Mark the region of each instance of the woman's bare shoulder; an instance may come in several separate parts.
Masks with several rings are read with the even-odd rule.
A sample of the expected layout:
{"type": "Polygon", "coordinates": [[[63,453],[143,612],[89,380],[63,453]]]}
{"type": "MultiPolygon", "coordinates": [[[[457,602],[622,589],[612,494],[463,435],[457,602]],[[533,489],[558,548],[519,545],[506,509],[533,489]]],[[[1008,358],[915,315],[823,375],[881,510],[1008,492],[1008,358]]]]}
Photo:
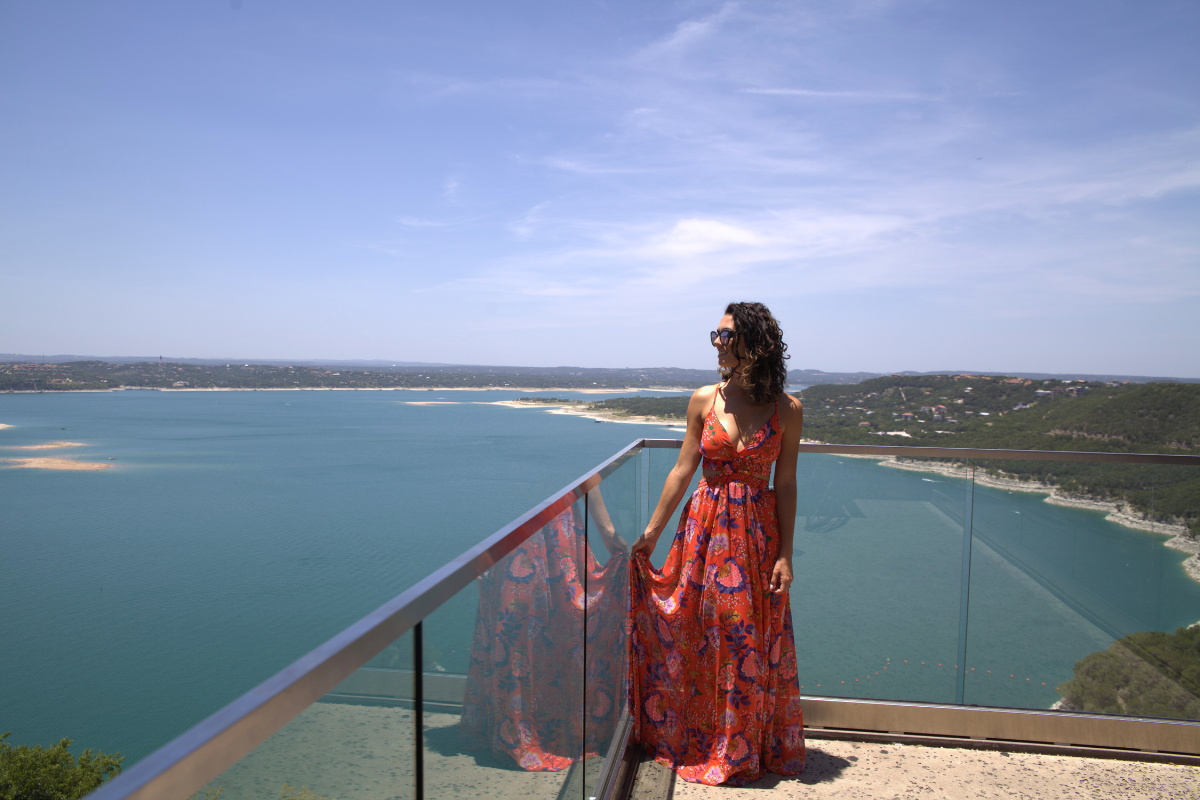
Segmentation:
{"type": "Polygon", "coordinates": [[[689,408],[693,408],[700,404],[706,407],[714,400],[720,383],[701,387],[692,394],[689,403],[689,408]]]}
{"type": "Polygon", "coordinates": [[[778,399],[778,411],[782,419],[785,423],[790,419],[799,420],[803,420],[803,407],[800,399],[782,392],[778,399]]]}

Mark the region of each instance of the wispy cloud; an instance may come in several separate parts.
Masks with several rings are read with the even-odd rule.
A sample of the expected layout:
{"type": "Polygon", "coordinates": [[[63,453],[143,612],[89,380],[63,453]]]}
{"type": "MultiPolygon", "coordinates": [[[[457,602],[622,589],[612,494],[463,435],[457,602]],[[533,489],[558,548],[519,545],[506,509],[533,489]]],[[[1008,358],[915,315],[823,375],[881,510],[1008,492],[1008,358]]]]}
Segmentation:
{"type": "MultiPolygon", "coordinates": [[[[803,275],[803,292],[879,287],[974,287],[991,275],[1037,273],[1042,284],[1082,296],[1115,297],[1125,290],[1120,268],[1091,268],[1085,281],[1062,252],[1110,239],[1108,250],[1150,255],[1149,245],[1115,242],[1152,212],[1139,206],[1200,188],[1200,144],[1196,128],[1163,128],[1087,141],[1037,131],[1054,108],[1015,111],[1039,91],[992,75],[977,86],[955,74],[953,57],[933,79],[855,67],[843,58],[833,73],[820,60],[821,38],[843,22],[804,11],[799,21],[762,20],[732,4],[679,23],[660,39],[590,72],[586,85],[562,89],[565,103],[575,92],[608,109],[609,126],[589,141],[573,140],[570,148],[523,159],[575,177],[574,195],[559,195],[552,220],[541,203],[508,226],[527,247],[481,268],[488,290],[533,293],[538,275],[560,287],[578,279],[581,295],[619,293],[646,286],[700,286],[723,274],[761,281],[778,274],[803,275]],[[769,79],[787,70],[824,72],[821,82],[867,88],[819,89],[769,79]],[[828,116],[810,114],[798,100],[830,101],[828,116]],[[799,42],[773,37],[772,27],[806,32],[799,42]],[[1121,220],[1105,225],[1097,219],[1116,208],[1121,220]],[[993,248],[1004,253],[1004,259],[980,257],[993,248]],[[607,282],[594,282],[597,269],[609,272],[607,282]],[[539,234],[550,229],[560,234],[550,243],[539,234]],[[1060,239],[1047,238],[1046,229],[1057,228],[1060,239]]],[[[1186,274],[1196,255],[1185,247],[1166,257],[1175,267],[1149,272],[1146,286],[1130,295],[1147,301],[1197,291],[1186,274]]],[[[858,16],[886,14],[893,2],[856,9],[858,16]]]]}
{"type": "Polygon", "coordinates": [[[549,203],[541,203],[529,209],[515,219],[508,223],[508,228],[518,240],[527,240],[533,237],[542,223],[542,213],[549,203]]]}
{"type": "Polygon", "coordinates": [[[735,16],[738,8],[736,4],[726,2],[718,11],[693,19],[686,19],[676,24],[673,30],[667,35],[645,46],[635,56],[635,60],[641,63],[653,62],[663,58],[678,59],[693,54],[695,50],[710,41],[724,24],[735,16]]]}
{"type": "Polygon", "coordinates": [[[646,172],[645,169],[614,163],[602,163],[589,160],[589,157],[570,157],[562,155],[551,155],[543,159],[544,164],[555,169],[585,175],[616,175],[646,172]]]}
{"type": "Polygon", "coordinates": [[[939,99],[932,96],[910,93],[840,90],[824,90],[778,87],[774,88],[757,87],[741,89],[743,93],[761,95],[796,97],[808,99],[893,102],[898,101],[924,101],[939,99]]]}
{"type": "Polygon", "coordinates": [[[489,95],[519,96],[533,98],[559,93],[570,86],[569,82],[552,77],[478,76],[463,77],[425,72],[404,73],[396,79],[398,85],[414,89],[423,94],[434,97],[443,97],[489,95]]]}
{"type": "Polygon", "coordinates": [[[688,258],[735,249],[757,248],[767,244],[769,240],[760,234],[747,228],[712,219],[685,219],[678,222],[665,234],[656,238],[641,252],[649,258],[661,257],[669,259],[688,258]]]}

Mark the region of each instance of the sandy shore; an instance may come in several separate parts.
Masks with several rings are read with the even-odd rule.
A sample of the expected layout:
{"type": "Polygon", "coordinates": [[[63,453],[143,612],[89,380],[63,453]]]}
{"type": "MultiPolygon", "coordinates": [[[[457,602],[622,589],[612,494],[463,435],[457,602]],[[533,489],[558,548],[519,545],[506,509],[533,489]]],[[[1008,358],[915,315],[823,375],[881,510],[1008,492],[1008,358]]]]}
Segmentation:
{"type": "Polygon", "coordinates": [[[86,446],[82,443],[60,441],[37,445],[13,446],[15,445],[0,446],[5,449],[16,450],[39,450],[86,446]]]}
{"type": "Polygon", "coordinates": [[[515,401],[495,401],[489,404],[511,408],[536,409],[548,413],[583,417],[601,422],[608,422],[630,424],[653,425],[680,431],[686,431],[686,421],[682,419],[647,416],[625,415],[615,411],[590,409],[584,404],[561,404],[515,401]]]}
{"type": "Polygon", "coordinates": [[[115,465],[104,463],[84,462],[61,458],[45,457],[32,457],[34,458],[0,459],[11,468],[24,468],[75,471],[91,471],[109,469],[115,465]]]}

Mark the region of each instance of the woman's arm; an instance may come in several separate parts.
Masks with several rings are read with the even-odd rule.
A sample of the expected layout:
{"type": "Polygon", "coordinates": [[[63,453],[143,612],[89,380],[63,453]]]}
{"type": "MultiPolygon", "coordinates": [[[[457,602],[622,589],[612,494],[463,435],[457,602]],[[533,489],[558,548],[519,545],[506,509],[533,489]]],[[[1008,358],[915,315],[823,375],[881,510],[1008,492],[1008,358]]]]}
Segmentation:
{"type": "Polygon", "coordinates": [[[800,401],[785,394],[780,397],[779,408],[783,434],[780,453],[776,462],[774,482],[778,528],[781,540],[779,554],[771,576],[770,590],[778,594],[785,594],[793,581],[792,557],[797,498],[796,466],[799,442],[803,427],[803,410],[800,401]]]}
{"type": "Polygon", "coordinates": [[[619,535],[606,507],[600,490],[600,486],[596,486],[587,492],[588,508],[589,514],[595,524],[601,538],[609,552],[614,555],[627,553],[629,548],[627,542],[619,535]]]}
{"type": "Polygon", "coordinates": [[[717,387],[714,385],[697,390],[690,399],[687,414],[687,430],[679,457],[667,478],[659,501],[644,532],[632,545],[632,554],[652,553],[658,539],[684,495],[701,460],[700,447],[703,423],[709,407],[713,401],[717,387]]]}

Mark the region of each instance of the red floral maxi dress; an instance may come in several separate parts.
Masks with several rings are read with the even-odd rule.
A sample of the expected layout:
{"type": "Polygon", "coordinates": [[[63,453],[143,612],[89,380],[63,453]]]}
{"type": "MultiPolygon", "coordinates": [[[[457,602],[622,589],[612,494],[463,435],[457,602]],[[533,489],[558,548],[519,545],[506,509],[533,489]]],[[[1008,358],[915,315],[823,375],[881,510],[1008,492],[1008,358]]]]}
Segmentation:
{"type": "Polygon", "coordinates": [[[715,405],[705,418],[700,446],[704,469],[720,471],[719,477],[703,479],[683,510],[673,546],[662,570],[655,570],[645,552],[634,555],[630,576],[629,703],[635,740],[655,750],[655,758],[689,782],[741,784],[759,778],[765,770],[784,775],[797,775],[804,769],[805,749],[793,632],[788,596],[771,593],[768,586],[780,547],[774,492],[767,487],[770,470],[781,449],[778,410],[739,453],[715,413],[715,405]]]}

